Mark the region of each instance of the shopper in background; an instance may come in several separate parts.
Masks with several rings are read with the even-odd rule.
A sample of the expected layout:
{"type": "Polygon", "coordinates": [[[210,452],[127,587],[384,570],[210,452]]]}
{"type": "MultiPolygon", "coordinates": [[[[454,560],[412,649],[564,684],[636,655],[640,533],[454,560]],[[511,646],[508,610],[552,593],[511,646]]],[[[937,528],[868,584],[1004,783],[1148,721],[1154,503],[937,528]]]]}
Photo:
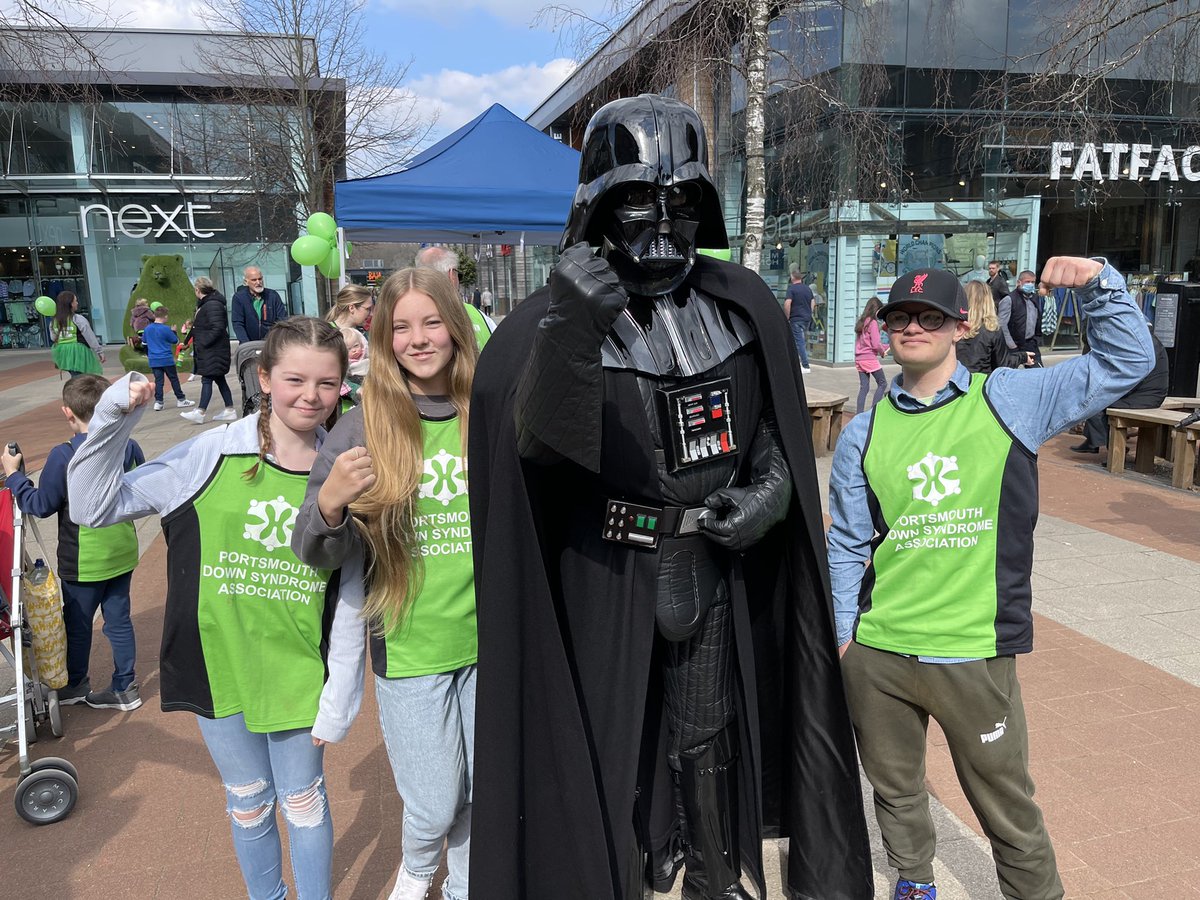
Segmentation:
{"type": "Polygon", "coordinates": [[[228,331],[226,301],[207,276],[195,278],[194,288],[198,303],[190,332],[194,353],[194,373],[202,377],[201,397],[197,409],[182,413],[181,417],[198,424],[204,421],[208,404],[215,384],[225,405],[224,410],[213,417],[215,421],[232,421],[238,418],[226,377],[231,365],[231,355],[228,331]]]}
{"type": "Polygon", "coordinates": [[[860,387],[857,402],[856,413],[864,412],[867,393],[872,377],[877,385],[871,404],[873,406],[881,400],[886,390],[886,382],[880,361],[889,351],[882,344],[878,321],[878,313],[883,304],[879,298],[874,296],[869,299],[867,304],[855,325],[855,365],[859,375],[860,387]]]}
{"type": "Polygon", "coordinates": [[[243,343],[265,339],[270,327],[276,322],[288,317],[288,310],[277,292],[264,286],[264,275],[257,266],[247,266],[244,270],[244,283],[236,290],[233,298],[232,321],[235,336],[239,342],[243,343]]]}
{"type": "Polygon", "coordinates": [[[965,287],[968,304],[967,322],[969,326],[967,333],[955,346],[958,361],[972,373],[989,373],[995,369],[1005,367],[1016,368],[1029,363],[1029,356],[1023,351],[1009,349],[1001,332],[995,304],[990,291],[985,283],[980,281],[970,281],[965,287]]]}
{"type": "Polygon", "coordinates": [[[801,273],[794,269],[790,275],[791,282],[788,287],[783,311],[788,319],[801,364],[801,371],[806,374],[810,372],[806,346],[808,333],[812,323],[815,305],[813,290],[803,282],[801,273]]]}

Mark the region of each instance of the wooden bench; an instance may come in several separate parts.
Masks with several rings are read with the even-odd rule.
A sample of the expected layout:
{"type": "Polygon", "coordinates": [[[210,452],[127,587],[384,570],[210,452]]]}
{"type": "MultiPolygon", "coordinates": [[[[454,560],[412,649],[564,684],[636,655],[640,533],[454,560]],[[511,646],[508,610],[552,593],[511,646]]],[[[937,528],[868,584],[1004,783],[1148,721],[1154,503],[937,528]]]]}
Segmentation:
{"type": "Polygon", "coordinates": [[[1200,423],[1196,423],[1181,431],[1173,427],[1189,415],[1191,409],[1132,409],[1110,408],[1106,410],[1109,422],[1108,469],[1114,475],[1124,471],[1129,427],[1138,428],[1138,437],[1133,470],[1143,474],[1153,474],[1156,454],[1161,442],[1165,449],[1165,457],[1172,462],[1172,486],[1183,489],[1196,480],[1194,459],[1197,442],[1200,438],[1200,423]]]}
{"type": "Polygon", "coordinates": [[[805,390],[812,423],[813,444],[815,456],[823,456],[834,450],[841,432],[843,407],[848,400],[848,396],[807,386],[805,390]]]}

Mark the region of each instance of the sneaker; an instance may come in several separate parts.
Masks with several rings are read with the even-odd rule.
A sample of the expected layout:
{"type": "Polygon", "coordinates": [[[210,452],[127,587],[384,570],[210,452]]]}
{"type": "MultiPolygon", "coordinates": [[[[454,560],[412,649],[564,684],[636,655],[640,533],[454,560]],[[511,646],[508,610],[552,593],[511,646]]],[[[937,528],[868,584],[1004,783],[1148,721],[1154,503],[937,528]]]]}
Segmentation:
{"type": "Polygon", "coordinates": [[[424,900],[431,888],[432,876],[423,877],[414,875],[401,865],[398,873],[396,883],[387,900],[424,900]]]}
{"type": "Polygon", "coordinates": [[[205,418],[205,411],[197,409],[187,412],[179,413],[180,417],[192,422],[199,424],[203,423],[205,418]]]}
{"type": "Polygon", "coordinates": [[[227,408],[213,417],[213,421],[236,421],[239,417],[236,411],[232,408],[227,408]]]}
{"type": "Polygon", "coordinates": [[[57,697],[60,705],[71,705],[84,703],[87,695],[91,693],[90,678],[85,678],[82,682],[73,687],[69,685],[57,690],[57,697]]]}
{"type": "Polygon", "coordinates": [[[1090,444],[1087,440],[1077,445],[1071,446],[1069,449],[1074,452],[1081,453],[1095,454],[1099,452],[1099,448],[1090,444]]]}
{"type": "Polygon", "coordinates": [[[177,399],[176,408],[184,408],[191,407],[195,406],[195,402],[186,398],[177,399]]]}
{"type": "Polygon", "coordinates": [[[811,367],[802,366],[800,371],[804,374],[810,374],[812,370],[811,371],[811,367]]]}
{"type": "Polygon", "coordinates": [[[154,411],[161,411],[164,407],[163,401],[156,401],[153,406],[154,411]]]}
{"type": "Polygon", "coordinates": [[[133,711],[142,705],[138,686],[135,682],[123,691],[115,691],[111,689],[87,694],[85,701],[88,706],[98,709],[113,709],[123,711],[133,711]]]}
{"type": "Polygon", "coordinates": [[[937,893],[934,883],[923,884],[901,879],[896,886],[893,900],[936,900],[937,893]]]}

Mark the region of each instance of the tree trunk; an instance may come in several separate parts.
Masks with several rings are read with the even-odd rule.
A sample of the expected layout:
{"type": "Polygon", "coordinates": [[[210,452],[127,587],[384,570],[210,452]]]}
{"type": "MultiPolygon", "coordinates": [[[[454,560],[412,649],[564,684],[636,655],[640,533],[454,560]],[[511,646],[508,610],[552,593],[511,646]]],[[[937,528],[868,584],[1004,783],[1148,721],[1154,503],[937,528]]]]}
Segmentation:
{"type": "Polygon", "coordinates": [[[742,264],[755,272],[760,271],[765,215],[766,191],[764,142],[765,132],[765,107],[768,87],[767,78],[768,35],[770,18],[768,0],[750,0],[749,13],[744,39],[746,74],[745,140],[746,180],[744,242],[742,264]]]}

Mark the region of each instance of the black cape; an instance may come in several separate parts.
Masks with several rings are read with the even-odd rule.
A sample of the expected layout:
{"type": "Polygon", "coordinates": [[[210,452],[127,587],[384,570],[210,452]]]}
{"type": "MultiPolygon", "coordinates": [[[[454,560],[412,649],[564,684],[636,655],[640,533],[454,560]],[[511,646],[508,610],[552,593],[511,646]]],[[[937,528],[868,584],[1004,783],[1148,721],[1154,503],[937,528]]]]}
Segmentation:
{"type": "MultiPolygon", "coordinates": [[[[476,900],[621,900],[634,849],[632,798],[638,784],[638,747],[653,738],[647,682],[652,672],[654,579],[636,566],[649,556],[603,545],[597,524],[582,530],[577,510],[595,501],[587,485],[592,474],[570,461],[544,467],[519,459],[514,421],[514,392],[550,294],[542,288],[503,320],[480,358],[471,406],[469,449],[479,640],[472,830],[471,892],[476,900]]],[[[754,326],[796,492],[788,519],[735,563],[732,581],[740,674],[741,746],[739,773],[743,873],[762,891],[761,837],[790,835],[787,876],[790,897],[826,900],[868,900],[874,891],[855,750],[836,651],[821,509],[808,414],[797,358],[777,302],[761,278],[743,267],[700,257],[686,282],[706,294],[739,305],[754,326]]],[[[647,446],[641,460],[635,435],[629,466],[654,471],[647,446]]]]}

